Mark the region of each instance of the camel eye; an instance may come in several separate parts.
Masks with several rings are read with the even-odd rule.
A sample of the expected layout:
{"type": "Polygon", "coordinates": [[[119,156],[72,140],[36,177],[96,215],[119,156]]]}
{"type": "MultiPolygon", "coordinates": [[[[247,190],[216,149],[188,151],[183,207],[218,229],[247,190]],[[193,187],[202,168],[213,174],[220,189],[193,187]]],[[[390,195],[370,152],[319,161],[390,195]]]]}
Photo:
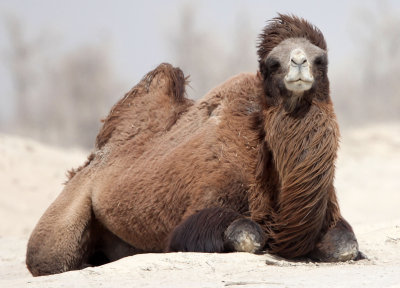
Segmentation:
{"type": "Polygon", "coordinates": [[[281,66],[278,60],[271,58],[272,59],[267,59],[266,63],[268,68],[269,72],[272,73],[276,72],[281,66]]]}
{"type": "Polygon", "coordinates": [[[314,64],[318,66],[322,66],[327,64],[326,57],[322,56],[317,57],[314,61],[314,64]]]}

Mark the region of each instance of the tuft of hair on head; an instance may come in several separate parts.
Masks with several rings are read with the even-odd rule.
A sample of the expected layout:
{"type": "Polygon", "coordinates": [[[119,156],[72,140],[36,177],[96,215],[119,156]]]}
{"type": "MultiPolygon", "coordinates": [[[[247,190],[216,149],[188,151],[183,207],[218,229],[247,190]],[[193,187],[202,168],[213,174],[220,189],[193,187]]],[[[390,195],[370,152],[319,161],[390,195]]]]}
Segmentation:
{"type": "Polygon", "coordinates": [[[313,44],[324,50],[327,50],[326,42],[322,33],[318,28],[302,18],[292,15],[278,14],[278,16],[267,22],[267,25],[259,36],[257,47],[258,51],[257,51],[259,58],[259,64],[261,65],[262,61],[266,58],[273,48],[280,44],[283,41],[290,38],[304,38],[308,40],[313,44]]]}

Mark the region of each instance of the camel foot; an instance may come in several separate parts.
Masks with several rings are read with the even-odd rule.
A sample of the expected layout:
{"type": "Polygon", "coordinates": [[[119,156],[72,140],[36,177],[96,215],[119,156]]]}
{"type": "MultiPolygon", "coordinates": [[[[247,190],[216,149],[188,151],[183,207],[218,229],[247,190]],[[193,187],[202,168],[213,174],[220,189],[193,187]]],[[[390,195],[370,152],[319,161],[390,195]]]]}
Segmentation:
{"type": "Polygon", "coordinates": [[[225,246],[227,250],[240,252],[244,252],[255,253],[260,251],[264,247],[265,241],[265,236],[260,226],[255,222],[245,218],[240,218],[232,222],[225,231],[224,235],[225,239],[225,246]]]}
{"type": "Polygon", "coordinates": [[[324,262],[340,262],[352,260],[360,260],[366,258],[364,254],[359,251],[358,243],[352,228],[348,222],[342,218],[341,218],[335,226],[328,230],[328,232],[324,235],[319,243],[317,243],[316,247],[309,256],[313,259],[324,262]]]}

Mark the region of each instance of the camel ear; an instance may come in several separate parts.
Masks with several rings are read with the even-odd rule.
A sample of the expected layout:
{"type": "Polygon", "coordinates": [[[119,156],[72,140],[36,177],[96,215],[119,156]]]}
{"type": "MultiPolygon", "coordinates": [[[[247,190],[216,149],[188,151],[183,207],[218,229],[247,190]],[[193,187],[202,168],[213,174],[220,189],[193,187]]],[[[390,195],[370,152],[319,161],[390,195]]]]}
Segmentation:
{"type": "Polygon", "coordinates": [[[258,76],[259,76],[262,81],[266,78],[267,73],[267,69],[266,64],[264,60],[260,60],[259,63],[259,69],[257,75],[258,76]]]}
{"type": "Polygon", "coordinates": [[[261,70],[258,70],[256,75],[257,79],[261,80],[262,82],[263,78],[262,75],[260,71],[261,70]]]}

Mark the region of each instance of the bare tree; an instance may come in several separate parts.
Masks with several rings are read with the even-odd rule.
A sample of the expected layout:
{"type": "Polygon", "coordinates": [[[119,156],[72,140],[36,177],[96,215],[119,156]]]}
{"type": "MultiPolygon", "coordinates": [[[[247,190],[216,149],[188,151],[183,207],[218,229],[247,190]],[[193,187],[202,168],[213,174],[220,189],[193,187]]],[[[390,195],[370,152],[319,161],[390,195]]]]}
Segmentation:
{"type": "Polygon", "coordinates": [[[353,20],[352,25],[354,25],[352,36],[358,53],[354,55],[352,60],[349,60],[339,73],[338,77],[339,83],[335,86],[336,91],[337,105],[338,111],[345,122],[357,124],[380,121],[396,121],[400,120],[400,85],[399,77],[400,73],[400,17],[398,11],[395,11],[387,2],[381,1],[376,3],[376,9],[372,10],[365,8],[358,8],[353,20]]]}
{"type": "Polygon", "coordinates": [[[77,48],[60,59],[58,68],[54,71],[49,71],[48,85],[45,92],[46,98],[48,102],[44,113],[48,117],[40,119],[48,122],[41,125],[51,128],[51,137],[54,142],[67,141],[67,144],[78,143],[87,147],[92,147],[100,125],[100,118],[105,117],[113,102],[122,94],[119,90],[116,83],[108,51],[105,47],[101,47],[92,45],[77,48]],[[64,134],[68,135],[68,142],[63,135],[64,134]]]}
{"type": "Polygon", "coordinates": [[[12,128],[8,131],[32,137],[55,144],[92,146],[100,125],[100,119],[105,117],[113,102],[122,95],[121,86],[116,80],[108,46],[105,42],[101,44],[86,45],[65,53],[58,51],[47,34],[30,40],[26,37],[22,23],[15,18],[11,18],[7,23],[10,46],[8,57],[8,66],[14,86],[14,95],[10,95],[14,100],[13,123],[12,128]]]}
{"type": "Polygon", "coordinates": [[[255,34],[250,22],[248,14],[242,13],[237,15],[236,23],[234,29],[233,39],[226,39],[227,35],[222,36],[218,32],[217,27],[211,31],[196,26],[196,16],[194,4],[191,2],[185,4],[181,9],[178,21],[178,26],[171,38],[170,43],[171,51],[174,56],[174,64],[181,67],[186,74],[190,74],[191,80],[192,93],[189,93],[192,98],[199,98],[212,88],[238,73],[245,71],[251,71],[255,72],[257,67],[255,43],[255,34]]]}
{"type": "Polygon", "coordinates": [[[32,101],[30,91],[31,86],[34,85],[35,79],[35,74],[32,70],[31,62],[36,55],[37,50],[33,43],[29,43],[26,39],[21,23],[15,18],[9,17],[5,23],[10,41],[11,48],[9,53],[7,56],[9,67],[12,77],[14,88],[15,109],[14,114],[14,122],[16,126],[21,126],[25,123],[31,123],[32,119],[32,115],[30,107],[32,101]]]}

